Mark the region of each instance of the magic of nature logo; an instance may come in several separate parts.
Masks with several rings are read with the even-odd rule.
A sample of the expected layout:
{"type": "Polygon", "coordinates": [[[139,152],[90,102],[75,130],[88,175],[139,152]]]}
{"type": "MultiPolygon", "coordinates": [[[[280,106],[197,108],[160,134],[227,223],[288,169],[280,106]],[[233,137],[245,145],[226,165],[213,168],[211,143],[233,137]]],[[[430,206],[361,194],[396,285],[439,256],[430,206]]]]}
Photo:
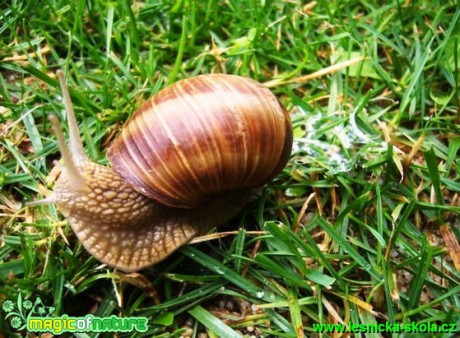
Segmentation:
{"type": "Polygon", "coordinates": [[[16,302],[12,300],[5,300],[2,305],[2,309],[6,313],[5,320],[9,320],[11,327],[18,331],[26,330],[29,332],[50,332],[54,334],[60,334],[64,332],[130,332],[134,331],[141,332],[146,332],[148,328],[148,319],[145,317],[120,317],[113,315],[106,317],[98,317],[91,314],[81,317],[76,317],[65,315],[51,317],[55,310],[55,307],[44,305],[40,297],[37,297],[33,303],[31,300],[24,300],[19,292],[16,302]]]}

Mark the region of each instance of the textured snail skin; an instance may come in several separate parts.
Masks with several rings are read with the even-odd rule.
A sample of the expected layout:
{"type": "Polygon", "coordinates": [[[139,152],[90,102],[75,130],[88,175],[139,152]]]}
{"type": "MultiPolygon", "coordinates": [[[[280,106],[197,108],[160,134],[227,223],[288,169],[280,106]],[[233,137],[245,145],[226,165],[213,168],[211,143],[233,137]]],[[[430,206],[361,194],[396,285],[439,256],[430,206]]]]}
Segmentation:
{"type": "Polygon", "coordinates": [[[264,86],[250,79],[238,76],[222,74],[208,74],[180,81],[160,91],[133,115],[109,150],[108,155],[114,169],[137,190],[163,204],[177,207],[188,208],[202,205],[216,194],[237,188],[251,188],[263,185],[276,176],[286,166],[292,146],[292,129],[288,113],[276,97],[264,86]]]}
{"type": "Polygon", "coordinates": [[[53,199],[61,212],[65,216],[79,240],[90,254],[102,262],[126,272],[136,271],[161,261],[196,236],[207,232],[211,228],[226,221],[236,215],[244,207],[245,199],[240,191],[235,191],[216,197],[203,207],[192,209],[176,209],[162,205],[137,192],[110,168],[87,161],[77,165],[86,183],[82,190],[75,191],[69,182],[67,173],[64,169],[57,181],[53,193],[53,199]]]}

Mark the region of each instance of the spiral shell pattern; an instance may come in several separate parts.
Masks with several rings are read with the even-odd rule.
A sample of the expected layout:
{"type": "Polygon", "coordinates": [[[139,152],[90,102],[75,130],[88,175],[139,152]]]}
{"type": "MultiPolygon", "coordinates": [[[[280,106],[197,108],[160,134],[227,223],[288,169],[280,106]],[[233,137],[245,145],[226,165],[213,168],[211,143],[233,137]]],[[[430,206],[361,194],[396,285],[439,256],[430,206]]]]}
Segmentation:
{"type": "Polygon", "coordinates": [[[168,206],[187,208],[203,205],[214,196],[229,190],[251,188],[265,184],[279,173],[287,163],[292,146],[292,129],[288,113],[276,97],[264,86],[252,80],[239,76],[220,74],[208,74],[180,81],[160,91],[142,106],[132,117],[109,150],[109,157],[114,170],[139,192],[168,206]]]}

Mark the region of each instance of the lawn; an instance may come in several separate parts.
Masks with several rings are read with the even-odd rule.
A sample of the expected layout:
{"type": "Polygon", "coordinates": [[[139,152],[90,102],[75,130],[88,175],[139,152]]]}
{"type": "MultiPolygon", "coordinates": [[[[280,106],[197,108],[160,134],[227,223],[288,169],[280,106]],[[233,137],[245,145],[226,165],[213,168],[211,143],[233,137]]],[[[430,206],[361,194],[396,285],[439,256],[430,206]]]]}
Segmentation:
{"type": "MultiPolygon", "coordinates": [[[[32,336],[7,317],[12,305],[26,308],[38,299],[53,316],[146,317],[149,325],[146,332],[119,333],[119,337],[338,337],[338,333],[318,332],[318,324],[348,324],[348,329],[362,330],[382,323],[384,329],[416,328],[426,331],[419,336],[450,337],[460,330],[460,161],[458,156],[460,145],[460,3],[452,1],[301,1],[239,0],[195,2],[191,0],[163,1],[47,1],[14,0],[0,3],[0,282],[0,337],[32,336]],[[52,190],[58,171],[53,163],[61,157],[47,115],[65,116],[56,70],[65,72],[86,152],[93,161],[108,166],[106,151],[128,118],[152,95],[178,80],[206,73],[236,74],[254,79],[270,88],[290,112],[295,141],[289,162],[281,173],[254,196],[241,214],[155,265],[135,273],[124,273],[102,264],[87,253],[56,206],[28,206],[24,203],[41,199],[52,190]]],[[[411,333],[350,333],[357,337],[415,336],[411,333]]],[[[113,333],[80,332],[75,337],[113,337],[113,333]]]]}

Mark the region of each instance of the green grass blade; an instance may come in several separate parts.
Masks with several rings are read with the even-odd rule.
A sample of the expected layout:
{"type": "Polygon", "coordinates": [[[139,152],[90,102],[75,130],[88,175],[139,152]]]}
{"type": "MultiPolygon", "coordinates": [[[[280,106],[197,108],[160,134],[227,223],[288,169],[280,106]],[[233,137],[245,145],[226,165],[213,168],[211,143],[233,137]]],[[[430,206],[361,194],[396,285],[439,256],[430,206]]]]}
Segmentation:
{"type": "Polygon", "coordinates": [[[327,221],[322,218],[319,218],[319,224],[331,237],[341,247],[366,271],[379,281],[382,277],[381,274],[377,271],[375,269],[365,258],[358,253],[354,247],[350,245],[346,239],[340,236],[340,235],[327,221]]]}
{"type": "Polygon", "coordinates": [[[270,298],[258,287],[251,282],[235,272],[228,267],[224,265],[220,262],[214,259],[195,248],[191,246],[188,246],[181,249],[182,253],[191,259],[199,263],[208,269],[219,275],[226,280],[244,290],[253,297],[265,300],[270,302],[270,298]]]}
{"type": "Polygon", "coordinates": [[[241,335],[235,331],[230,327],[201,306],[197,305],[188,311],[193,317],[220,337],[237,338],[241,338],[241,335]]]}

